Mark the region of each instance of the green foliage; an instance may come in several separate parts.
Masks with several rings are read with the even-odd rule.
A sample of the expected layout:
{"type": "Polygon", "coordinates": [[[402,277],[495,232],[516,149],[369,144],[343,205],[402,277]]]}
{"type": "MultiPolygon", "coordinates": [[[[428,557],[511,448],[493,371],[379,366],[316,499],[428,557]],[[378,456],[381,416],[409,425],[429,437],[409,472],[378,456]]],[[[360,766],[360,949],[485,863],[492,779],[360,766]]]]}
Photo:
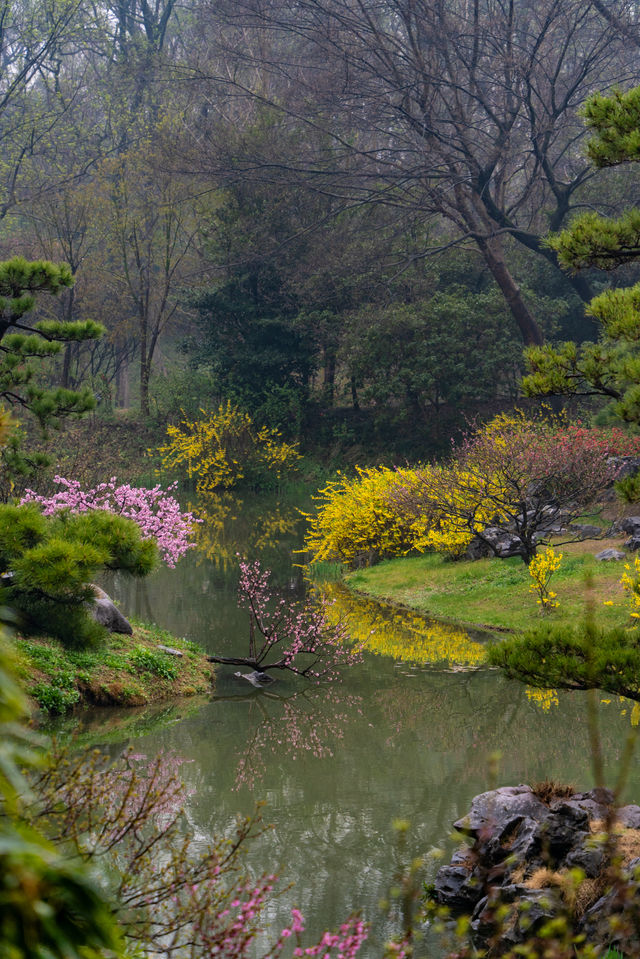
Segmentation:
{"type": "Polygon", "coordinates": [[[109,634],[97,649],[69,648],[49,636],[35,639],[18,638],[15,643],[19,654],[19,674],[30,697],[36,700],[41,709],[55,713],[66,712],[78,702],[117,705],[136,705],[210,692],[213,669],[200,648],[153,626],[135,623],[133,635],[109,634]],[[160,644],[180,650],[182,656],[170,656],[157,648],[160,644]]]}
{"type": "MultiPolygon", "coordinates": [[[[602,333],[600,342],[578,348],[574,343],[529,348],[525,353],[529,374],[522,382],[526,395],[600,395],[613,399],[612,412],[627,422],[640,423],[640,362],[637,357],[637,344],[640,339],[640,283],[627,288],[607,290],[592,300],[587,312],[599,322],[602,333]]],[[[640,209],[632,208],[617,219],[610,219],[589,211],[575,220],[568,229],[548,240],[563,266],[575,270],[590,267],[609,270],[640,258],[640,209]]],[[[617,91],[610,96],[594,95],[588,100],[584,111],[589,127],[595,134],[589,144],[589,154],[598,167],[611,166],[640,160],[640,87],[624,93],[617,91]]]]}
{"type": "Polygon", "coordinates": [[[31,693],[40,707],[47,712],[54,714],[63,714],[79,702],[80,696],[79,692],[75,689],[66,689],[50,685],[46,683],[38,683],[32,687],[31,693]]]}
{"type": "Polygon", "coordinates": [[[635,503],[640,501],[640,472],[627,476],[615,482],[614,486],[618,495],[623,502],[630,503],[635,503]]]}
{"type": "Polygon", "coordinates": [[[66,323],[51,320],[29,321],[26,316],[36,307],[36,294],[56,295],[63,289],[72,286],[73,280],[70,268],[65,264],[56,264],[46,261],[28,261],[21,256],[0,263],[0,336],[2,356],[0,363],[0,396],[10,403],[20,405],[33,414],[42,426],[56,425],[61,416],[82,414],[96,406],[90,390],[74,391],[62,388],[50,389],[36,384],[34,359],[50,357],[60,352],[64,343],[95,339],[102,334],[104,328],[92,321],[66,323]],[[21,332],[12,332],[17,326],[21,332]]]}
{"type": "Polygon", "coordinates": [[[136,672],[140,671],[147,672],[168,680],[174,679],[178,674],[178,668],[177,663],[164,653],[154,651],[146,647],[138,646],[129,654],[129,659],[136,672]]]}
{"type": "Polygon", "coordinates": [[[203,334],[198,338],[198,355],[209,360],[223,395],[232,395],[253,411],[263,403],[274,388],[288,388],[304,399],[315,364],[315,344],[310,330],[295,322],[298,310],[285,280],[270,263],[256,263],[239,270],[236,276],[213,291],[201,293],[193,298],[203,334]]]}
{"type": "Polygon", "coordinates": [[[636,87],[624,92],[618,90],[609,95],[595,94],[588,99],[584,108],[584,113],[588,127],[597,133],[588,146],[588,154],[597,167],[601,168],[640,160],[640,87],[636,87]]]}
{"type": "Polygon", "coordinates": [[[376,403],[381,417],[385,409],[395,408],[396,415],[427,420],[444,406],[463,407],[501,395],[516,395],[521,349],[516,335],[510,336],[505,332],[508,311],[502,298],[495,292],[480,294],[454,288],[444,293],[438,292],[430,299],[407,304],[397,303],[378,308],[368,306],[351,317],[342,348],[347,368],[362,390],[362,399],[376,403]]]}
{"type": "Polygon", "coordinates": [[[577,626],[548,623],[527,631],[520,637],[506,639],[490,647],[488,654],[490,664],[502,668],[507,676],[537,687],[584,690],[599,689],[640,702],[640,649],[635,631],[621,628],[610,629],[599,627],[588,621],[577,626]]]}
{"type": "Polygon", "coordinates": [[[79,647],[95,645],[104,637],[106,631],[93,620],[84,604],[92,599],[93,594],[90,582],[101,568],[120,569],[134,575],[146,575],[157,562],[157,548],[152,540],[142,540],[138,526],[133,521],[101,511],[72,515],[62,512],[50,517],[43,516],[35,504],[18,505],[0,505],[0,568],[6,575],[6,598],[23,619],[21,625],[24,630],[43,633],[60,638],[66,644],[79,647]]]}
{"type": "Polygon", "coordinates": [[[25,731],[19,723],[26,711],[25,697],[18,689],[9,668],[10,659],[4,638],[0,636],[0,797],[5,815],[0,822],[0,938],[3,956],[11,959],[96,959],[109,949],[114,956],[123,955],[121,939],[109,904],[85,867],[57,850],[32,825],[32,808],[28,814],[24,807],[31,794],[18,766],[35,762],[33,748],[37,742],[32,733],[25,731]]]}

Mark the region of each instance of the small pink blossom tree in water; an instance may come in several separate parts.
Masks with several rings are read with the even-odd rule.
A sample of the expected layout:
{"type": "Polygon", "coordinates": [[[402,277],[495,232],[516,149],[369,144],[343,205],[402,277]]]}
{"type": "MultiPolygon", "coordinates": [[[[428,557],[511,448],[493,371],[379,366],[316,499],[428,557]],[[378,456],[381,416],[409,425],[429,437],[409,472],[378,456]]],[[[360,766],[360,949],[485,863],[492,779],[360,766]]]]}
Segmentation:
{"type": "Polygon", "coordinates": [[[255,675],[243,676],[258,686],[270,671],[286,670],[314,682],[337,679],[341,668],[362,662],[362,646],[351,644],[345,626],[340,623],[332,625],[325,614],[329,602],[323,599],[317,602],[306,601],[302,607],[297,607],[283,598],[276,600],[269,586],[270,571],[262,568],[259,560],[251,563],[240,559],[239,605],[249,610],[249,654],[245,657],[209,656],[210,661],[222,664],[245,666],[254,669],[255,675]]]}
{"type": "Polygon", "coordinates": [[[20,504],[31,502],[39,503],[45,516],[64,510],[74,513],[82,513],[94,510],[102,510],[131,519],[139,526],[143,539],[156,539],[162,558],[172,569],[184,553],[195,545],[190,540],[195,524],[201,522],[190,512],[182,512],[178,500],[170,494],[176,489],[176,482],[164,490],[158,485],[153,488],[135,487],[128,484],[116,485],[116,478],[112,477],[108,483],[102,483],[90,490],[82,490],[80,483],[57,475],[53,480],[61,489],[50,497],[41,496],[28,489],[20,504]]]}

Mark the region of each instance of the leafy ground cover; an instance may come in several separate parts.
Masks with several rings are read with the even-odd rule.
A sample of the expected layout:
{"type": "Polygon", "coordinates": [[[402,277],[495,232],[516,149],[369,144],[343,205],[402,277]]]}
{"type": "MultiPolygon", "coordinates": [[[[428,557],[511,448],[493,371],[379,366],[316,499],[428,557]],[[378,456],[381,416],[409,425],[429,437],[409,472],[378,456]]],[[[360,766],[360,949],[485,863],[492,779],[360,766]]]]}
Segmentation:
{"type": "Polygon", "coordinates": [[[198,694],[205,694],[211,690],[214,672],[203,651],[189,641],[177,638],[154,626],[135,623],[133,635],[110,634],[104,646],[94,650],[66,649],[59,641],[45,637],[17,637],[15,643],[19,656],[19,675],[29,696],[38,708],[50,713],[63,713],[79,704],[137,706],[198,694]],[[181,657],[168,654],[159,649],[160,644],[183,652],[181,657]]]}
{"type": "Polygon", "coordinates": [[[600,562],[594,561],[594,553],[611,546],[620,548],[622,540],[614,539],[570,544],[558,548],[564,557],[553,579],[553,590],[557,594],[558,608],[542,614],[530,589],[531,578],[526,567],[518,557],[505,560],[492,558],[475,561],[451,561],[433,553],[389,560],[372,567],[352,572],[345,579],[349,587],[363,593],[417,610],[432,617],[497,630],[521,630],[544,621],[573,623],[584,614],[587,578],[591,583],[590,595],[595,606],[598,622],[607,627],[631,625],[629,603],[620,584],[627,560],[600,562]]]}

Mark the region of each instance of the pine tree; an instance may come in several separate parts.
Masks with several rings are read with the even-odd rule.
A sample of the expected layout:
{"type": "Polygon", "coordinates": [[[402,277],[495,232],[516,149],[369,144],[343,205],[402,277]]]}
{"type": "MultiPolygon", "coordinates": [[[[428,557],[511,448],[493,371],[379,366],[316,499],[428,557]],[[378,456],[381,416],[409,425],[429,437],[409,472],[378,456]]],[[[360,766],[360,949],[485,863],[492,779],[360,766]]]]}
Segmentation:
{"type": "Polygon", "coordinates": [[[30,318],[40,294],[56,295],[73,284],[72,270],[65,264],[56,264],[46,261],[28,261],[20,256],[0,263],[0,398],[10,405],[22,407],[35,416],[41,426],[57,425],[61,416],[80,415],[94,408],[95,400],[89,388],[74,391],[59,387],[51,389],[37,383],[35,379],[36,360],[57,355],[66,343],[98,338],[104,329],[92,320],[72,322],[30,318]]]}
{"type": "MultiPolygon", "coordinates": [[[[525,354],[531,373],[522,381],[526,395],[600,395],[611,398],[613,412],[627,422],[640,423],[640,357],[637,353],[637,345],[640,340],[640,282],[628,288],[607,290],[592,300],[586,311],[600,322],[602,329],[601,341],[580,346],[568,341],[555,348],[549,345],[529,348],[525,354]]],[[[550,238],[548,242],[557,253],[562,265],[574,271],[594,267],[607,271],[640,258],[640,209],[632,208],[617,219],[610,219],[589,211],[576,219],[567,230],[550,238]]],[[[588,154],[598,169],[640,161],[640,86],[625,93],[618,91],[607,97],[597,93],[587,101],[584,112],[587,124],[594,134],[588,146],[588,154]]]]}

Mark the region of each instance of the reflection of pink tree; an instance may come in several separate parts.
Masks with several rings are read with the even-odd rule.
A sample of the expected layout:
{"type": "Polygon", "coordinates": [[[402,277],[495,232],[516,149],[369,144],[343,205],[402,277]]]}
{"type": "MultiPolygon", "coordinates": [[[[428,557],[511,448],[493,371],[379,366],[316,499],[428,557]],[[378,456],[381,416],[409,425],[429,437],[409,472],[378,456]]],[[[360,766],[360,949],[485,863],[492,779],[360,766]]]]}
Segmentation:
{"type": "MultiPolygon", "coordinates": [[[[239,819],[231,836],[215,838],[205,848],[189,828],[184,812],[188,792],[177,774],[182,761],[173,755],[152,758],[129,752],[111,768],[91,750],[79,755],[58,753],[34,783],[33,814],[44,818],[53,841],[63,842],[84,861],[104,860],[113,883],[114,907],[133,952],[161,954],[169,959],[248,959],[257,937],[266,935],[269,925],[268,914],[277,877],[270,871],[253,878],[244,869],[240,853],[262,830],[259,818],[239,819]]],[[[358,915],[349,916],[335,932],[325,931],[317,943],[306,944],[304,915],[292,908],[290,921],[278,932],[274,931],[264,959],[280,959],[286,945],[292,943],[294,957],[316,956],[331,959],[354,959],[368,932],[358,915]]]]}
{"type": "Polygon", "coordinates": [[[350,645],[346,629],[342,623],[331,625],[326,614],[328,602],[324,600],[313,603],[307,600],[301,608],[282,599],[276,600],[269,586],[270,571],[262,569],[258,560],[252,563],[240,560],[239,605],[249,610],[249,654],[245,657],[210,656],[210,660],[217,663],[251,667],[257,674],[264,674],[271,670],[286,670],[315,682],[324,679],[338,678],[340,667],[360,662],[362,658],[362,647],[350,645]]]}
{"type": "Polygon", "coordinates": [[[296,758],[306,752],[317,758],[331,757],[333,753],[332,744],[341,739],[354,712],[361,713],[361,697],[347,694],[336,688],[312,689],[307,688],[286,698],[267,692],[252,696],[251,703],[259,712],[259,718],[239,761],[236,774],[235,789],[246,786],[250,790],[264,775],[267,756],[272,755],[279,757],[286,755],[296,758]]]}

